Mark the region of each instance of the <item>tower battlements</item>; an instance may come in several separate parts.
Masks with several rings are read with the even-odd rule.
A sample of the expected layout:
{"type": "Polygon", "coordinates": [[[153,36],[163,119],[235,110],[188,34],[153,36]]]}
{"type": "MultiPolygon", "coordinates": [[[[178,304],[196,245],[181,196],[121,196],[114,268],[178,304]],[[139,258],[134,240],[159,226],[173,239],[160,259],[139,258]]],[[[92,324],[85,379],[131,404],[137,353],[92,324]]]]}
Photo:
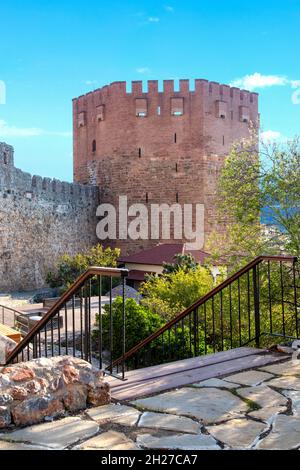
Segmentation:
{"type": "Polygon", "coordinates": [[[73,104],[74,112],[78,114],[77,126],[82,127],[90,116],[92,107],[96,114],[94,118],[97,122],[104,121],[108,116],[113,107],[117,111],[123,113],[122,106],[127,110],[127,115],[132,114],[140,117],[163,116],[165,120],[167,116],[180,116],[195,113],[202,107],[203,111],[225,119],[229,116],[232,121],[254,121],[257,117],[258,94],[226,85],[202,79],[195,79],[192,87],[189,79],[181,79],[177,90],[174,80],[164,80],[160,91],[158,80],[150,80],[144,83],[140,81],[131,81],[131,87],[124,81],[117,81],[74,99],[73,104]],[[223,109],[223,114],[220,114],[219,108],[223,109]]]}
{"type": "Polygon", "coordinates": [[[257,102],[258,93],[252,92],[216,82],[203,79],[196,79],[192,81],[188,79],[178,79],[179,87],[175,88],[175,80],[162,80],[162,89],[159,89],[159,80],[149,80],[145,82],[141,81],[131,81],[130,84],[125,81],[116,81],[81,96],[72,100],[84,104],[85,99],[92,95],[95,97],[99,96],[106,97],[114,95],[122,96],[126,97],[143,95],[150,98],[154,96],[163,94],[168,95],[172,94],[189,95],[189,94],[205,96],[211,95],[217,99],[235,99],[251,103],[257,102]]]}
{"type": "Polygon", "coordinates": [[[195,79],[193,88],[189,79],[179,80],[179,89],[175,89],[174,80],[164,80],[161,92],[157,80],[149,80],[145,89],[142,81],[133,81],[129,90],[125,81],[117,81],[73,100],[74,164],[74,177],[76,181],[88,183],[87,163],[102,158],[109,158],[113,155],[142,156],[153,157],[159,155],[175,155],[179,148],[181,153],[187,150],[209,155],[226,154],[234,141],[249,134],[249,123],[257,124],[259,118],[258,109],[258,94],[203,79],[195,79]]]}

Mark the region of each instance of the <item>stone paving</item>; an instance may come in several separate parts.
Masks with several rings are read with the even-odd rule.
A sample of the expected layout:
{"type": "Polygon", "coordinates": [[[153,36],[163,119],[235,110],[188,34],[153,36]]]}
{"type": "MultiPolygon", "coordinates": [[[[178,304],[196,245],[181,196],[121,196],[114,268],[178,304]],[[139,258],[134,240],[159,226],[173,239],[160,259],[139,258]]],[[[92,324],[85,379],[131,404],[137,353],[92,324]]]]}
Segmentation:
{"type": "Polygon", "coordinates": [[[89,409],[74,416],[68,416],[61,419],[14,430],[13,428],[0,435],[0,450],[11,450],[15,449],[28,450],[62,449],[79,450],[124,450],[151,449],[210,450],[233,449],[300,449],[300,361],[290,360],[281,364],[265,367],[260,370],[247,371],[221,378],[210,379],[177,389],[125,403],[114,403],[89,409]]]}

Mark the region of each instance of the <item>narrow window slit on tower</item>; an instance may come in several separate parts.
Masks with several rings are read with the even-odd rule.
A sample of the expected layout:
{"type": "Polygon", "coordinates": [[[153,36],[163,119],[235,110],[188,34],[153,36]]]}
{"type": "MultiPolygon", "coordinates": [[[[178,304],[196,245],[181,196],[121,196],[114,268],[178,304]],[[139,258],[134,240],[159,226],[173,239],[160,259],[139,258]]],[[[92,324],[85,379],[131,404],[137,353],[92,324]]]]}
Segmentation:
{"type": "Polygon", "coordinates": [[[225,136],[223,134],[223,140],[222,138],[223,142],[223,145],[225,145],[225,136]]]}
{"type": "Polygon", "coordinates": [[[147,204],[149,199],[148,198],[148,193],[146,193],[146,202],[147,204]]]}
{"type": "Polygon", "coordinates": [[[93,140],[92,143],[92,152],[96,152],[96,140],[93,140]]]}
{"type": "Polygon", "coordinates": [[[174,143],[177,143],[177,135],[175,132],[174,137],[174,143]]]}
{"type": "Polygon", "coordinates": [[[141,158],[142,152],[140,147],[138,150],[138,154],[139,158],[141,158]]]}
{"type": "Polygon", "coordinates": [[[161,108],[159,105],[157,108],[157,115],[160,115],[161,113],[161,108]]]}
{"type": "Polygon", "coordinates": [[[179,201],[179,195],[177,191],[176,193],[176,203],[180,202],[179,201]]]}
{"type": "Polygon", "coordinates": [[[178,172],[178,164],[176,162],[175,167],[175,171],[178,172]]]}

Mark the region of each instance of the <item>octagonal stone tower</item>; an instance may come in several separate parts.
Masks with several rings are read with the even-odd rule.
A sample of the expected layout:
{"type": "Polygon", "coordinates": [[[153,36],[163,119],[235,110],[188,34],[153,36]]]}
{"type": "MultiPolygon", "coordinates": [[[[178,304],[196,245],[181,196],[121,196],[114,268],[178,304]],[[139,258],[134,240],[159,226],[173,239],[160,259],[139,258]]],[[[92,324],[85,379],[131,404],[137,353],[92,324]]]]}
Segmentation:
{"type": "MultiPolygon", "coordinates": [[[[228,153],[233,142],[249,136],[250,123],[258,125],[258,94],[201,79],[197,79],[192,90],[189,80],[179,80],[179,91],[174,91],[174,80],[164,80],[163,91],[159,91],[158,81],[148,81],[147,91],[143,90],[142,82],[138,81],[132,82],[130,92],[126,92],[126,82],[115,82],[73,100],[74,158],[74,181],[82,183],[99,185],[101,202],[107,202],[118,206],[118,197],[125,194],[128,198],[128,204],[137,203],[151,204],[156,203],[203,204],[205,208],[205,223],[204,230],[206,239],[213,228],[225,229],[216,225],[215,195],[217,179],[224,158],[228,153]]],[[[107,240],[107,244],[120,246],[124,253],[130,253],[153,245],[160,241],[168,242],[160,238],[153,240],[107,240]]]]}

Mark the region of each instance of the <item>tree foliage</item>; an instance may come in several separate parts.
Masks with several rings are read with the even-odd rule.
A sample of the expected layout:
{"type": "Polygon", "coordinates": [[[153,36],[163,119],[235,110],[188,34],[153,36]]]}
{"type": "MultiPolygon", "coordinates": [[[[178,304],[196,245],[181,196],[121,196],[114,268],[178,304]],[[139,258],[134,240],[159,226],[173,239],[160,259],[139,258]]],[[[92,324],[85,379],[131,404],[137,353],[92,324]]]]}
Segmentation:
{"type": "MultiPolygon", "coordinates": [[[[125,302],[126,328],[126,334],[125,345],[126,351],[130,350],[131,348],[157,330],[163,325],[163,321],[160,316],[150,311],[144,306],[139,304],[133,299],[126,299],[125,302]]],[[[123,299],[118,296],[112,305],[112,317],[113,333],[112,337],[113,345],[113,359],[115,359],[122,355],[123,335],[123,299]]],[[[104,313],[102,314],[103,342],[103,349],[110,350],[110,316],[109,305],[104,305],[104,313]]],[[[98,330],[99,320],[99,316],[97,313],[96,318],[96,327],[93,332],[93,340],[97,343],[99,334],[98,330]]]]}
{"type": "Polygon", "coordinates": [[[172,272],[163,274],[162,276],[148,276],[146,281],[142,285],[140,291],[143,296],[142,303],[152,311],[158,314],[166,320],[172,318],[197,300],[213,288],[214,280],[209,267],[198,265],[189,270],[182,267],[172,272]]]}
{"type": "Polygon", "coordinates": [[[47,283],[52,287],[57,287],[62,291],[66,290],[77,278],[81,274],[91,266],[113,267],[117,267],[117,260],[120,255],[120,249],[105,248],[100,244],[98,244],[93,247],[85,251],[72,256],[66,254],[60,257],[57,263],[55,272],[50,271],[47,275],[47,283]]]}
{"type": "Polygon", "coordinates": [[[224,231],[212,234],[208,243],[208,249],[215,259],[228,259],[228,263],[235,269],[249,260],[261,254],[269,254],[285,252],[294,255],[300,255],[300,142],[298,137],[284,144],[280,143],[260,143],[259,151],[257,134],[253,133],[249,140],[244,140],[234,145],[222,168],[217,188],[218,221],[224,224],[224,231]],[[261,216],[266,207],[273,226],[266,233],[266,226],[260,223],[261,216]]]}
{"type": "Polygon", "coordinates": [[[180,253],[176,255],[175,255],[173,259],[174,259],[174,263],[163,263],[163,273],[170,273],[182,270],[185,272],[196,269],[198,265],[195,260],[193,256],[189,253],[185,254],[180,253]]]}

